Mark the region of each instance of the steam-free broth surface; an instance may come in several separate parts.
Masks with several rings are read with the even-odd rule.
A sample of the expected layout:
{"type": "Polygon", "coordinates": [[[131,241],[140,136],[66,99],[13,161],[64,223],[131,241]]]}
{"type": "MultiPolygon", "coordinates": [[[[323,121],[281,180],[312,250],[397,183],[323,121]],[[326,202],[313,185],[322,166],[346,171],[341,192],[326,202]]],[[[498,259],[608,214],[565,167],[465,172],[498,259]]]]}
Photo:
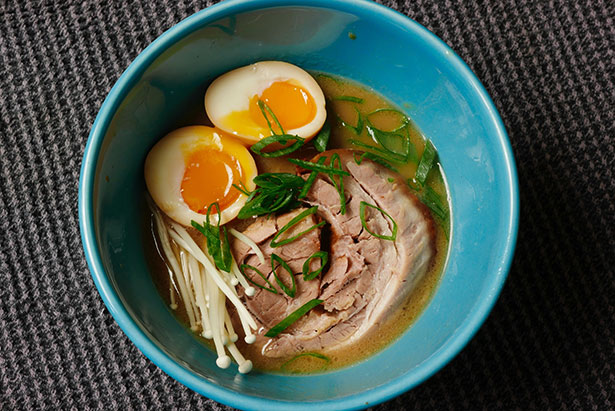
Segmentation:
{"type": "MultiPolygon", "coordinates": [[[[434,220],[436,229],[435,242],[436,255],[431,266],[404,303],[393,314],[357,342],[338,351],[324,351],[319,353],[324,355],[283,358],[272,358],[263,356],[255,345],[246,344],[241,338],[236,343],[244,356],[252,361],[257,369],[270,372],[295,373],[307,373],[320,372],[350,365],[366,358],[385,347],[407,330],[428,304],[442,273],[448,251],[450,216],[443,219],[436,216],[434,220]]],[[[368,144],[374,144],[365,127],[358,136],[352,127],[357,125],[358,118],[357,109],[363,114],[377,112],[369,117],[369,121],[381,130],[395,130],[401,125],[399,112],[381,109],[398,109],[376,93],[350,81],[319,73],[313,74],[327,98],[328,114],[331,121],[331,137],[328,148],[359,148],[352,140],[368,144]]],[[[185,310],[176,292],[172,299],[174,285],[170,283],[168,270],[157,248],[154,232],[151,228],[151,215],[145,211],[144,231],[145,247],[154,281],[168,307],[174,302],[174,313],[183,324],[188,324],[185,310]]],[[[405,164],[394,164],[400,174],[411,183],[425,146],[425,140],[411,122],[406,129],[412,145],[416,148],[416,158],[405,164]]],[[[296,167],[284,158],[264,158],[254,155],[259,172],[295,172],[296,167]]],[[[448,203],[445,181],[439,164],[430,173],[426,183],[439,197],[448,203]]],[[[187,112],[177,125],[194,124],[212,125],[200,109],[187,112]]],[[[293,153],[291,157],[309,160],[319,153],[308,142],[304,148],[293,153]]],[[[254,220],[236,220],[228,224],[241,231],[254,220]]],[[[211,341],[194,335],[211,346],[211,341]]],[[[195,107],[201,107],[201,101],[195,103],[195,107]]],[[[450,207],[446,204],[447,214],[450,207]]]]}

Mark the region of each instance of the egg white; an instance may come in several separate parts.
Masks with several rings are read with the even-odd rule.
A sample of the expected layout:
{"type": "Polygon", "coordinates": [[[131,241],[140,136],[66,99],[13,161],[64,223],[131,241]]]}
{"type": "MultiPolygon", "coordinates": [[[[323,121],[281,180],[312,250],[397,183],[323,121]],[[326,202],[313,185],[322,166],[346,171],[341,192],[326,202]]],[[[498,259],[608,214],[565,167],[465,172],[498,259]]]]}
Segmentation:
{"type": "MultiPolygon", "coordinates": [[[[205,219],[205,215],[193,211],[185,202],[181,193],[181,185],[186,169],[185,161],[189,154],[199,148],[210,147],[227,153],[237,159],[242,169],[243,179],[246,188],[251,191],[255,188],[253,179],[257,174],[257,169],[253,158],[247,149],[234,138],[223,133],[211,127],[201,126],[191,126],[178,129],[170,133],[155,144],[146,157],[144,171],[146,185],[153,200],[162,211],[173,220],[185,226],[190,226],[192,220],[202,223],[205,219]]],[[[221,212],[221,225],[235,218],[245,203],[247,198],[243,193],[236,200],[221,212]]],[[[212,213],[210,220],[212,224],[217,224],[217,215],[212,213]]]]}
{"type": "Polygon", "coordinates": [[[262,61],[230,71],[214,80],[206,91],[205,98],[205,108],[208,116],[215,126],[240,138],[248,144],[253,144],[265,137],[271,135],[270,131],[255,124],[253,133],[245,134],[233,129],[222,120],[233,111],[243,111],[249,109],[250,98],[255,95],[259,95],[274,82],[287,81],[301,87],[310,94],[316,106],[316,115],[308,124],[295,129],[285,130],[286,133],[308,139],[316,135],[323,125],[326,118],[325,97],[319,85],[309,73],[294,65],[279,61],[262,61]]]}

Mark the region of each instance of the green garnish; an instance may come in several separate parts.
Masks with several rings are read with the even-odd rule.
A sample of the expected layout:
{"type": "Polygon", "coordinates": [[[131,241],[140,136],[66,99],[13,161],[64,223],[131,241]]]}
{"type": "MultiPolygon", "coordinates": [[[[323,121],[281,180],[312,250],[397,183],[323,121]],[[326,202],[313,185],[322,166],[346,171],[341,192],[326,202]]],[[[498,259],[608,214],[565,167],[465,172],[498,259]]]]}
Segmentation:
{"type": "Polygon", "coordinates": [[[294,152],[303,146],[305,139],[298,136],[285,134],[283,135],[273,135],[262,139],[250,147],[250,150],[256,154],[266,158],[279,157],[294,152]],[[272,144],[280,144],[285,146],[291,141],[295,141],[294,143],[288,146],[274,151],[264,152],[261,150],[272,144]]]}
{"type": "Polygon", "coordinates": [[[398,132],[389,132],[380,130],[369,124],[365,127],[368,133],[372,138],[376,142],[381,146],[382,151],[398,158],[405,163],[416,159],[416,151],[409,138],[407,130],[405,131],[405,135],[401,134],[398,132]]]}
{"type": "Polygon", "coordinates": [[[307,281],[315,279],[323,270],[328,261],[328,253],[325,251],[317,251],[305,260],[302,268],[303,280],[307,281]],[[311,259],[312,260],[316,258],[319,258],[321,263],[319,268],[309,273],[311,259]]]}
{"type": "Polygon", "coordinates": [[[288,366],[300,358],[305,357],[313,357],[325,361],[322,368],[315,370],[316,372],[324,370],[330,362],[330,358],[320,353],[315,353],[309,352],[307,353],[302,353],[295,356],[282,364],[279,370],[283,372],[288,372],[288,366]]]}
{"type": "Polygon", "coordinates": [[[343,96],[340,96],[334,97],[334,100],[342,101],[346,101],[354,103],[361,104],[364,102],[364,99],[358,97],[342,95],[343,96]]]}
{"type": "Polygon", "coordinates": [[[233,183],[232,186],[243,194],[247,196],[250,196],[251,193],[249,192],[241,180],[239,182],[241,185],[241,187],[236,184],[233,183]]]}
{"type": "Polygon", "coordinates": [[[433,213],[443,221],[448,218],[448,211],[446,207],[443,203],[439,195],[429,186],[425,186],[424,192],[420,199],[433,213]]]}
{"type": "Polygon", "coordinates": [[[425,146],[423,154],[417,168],[414,180],[422,186],[425,185],[426,180],[429,173],[436,159],[437,153],[433,145],[430,140],[427,140],[425,146]]]}
{"type": "Polygon", "coordinates": [[[258,186],[254,191],[250,193],[246,202],[238,214],[238,218],[242,219],[274,213],[274,212],[285,211],[295,208],[300,205],[297,198],[305,183],[303,179],[295,174],[285,173],[263,173],[254,178],[254,183],[258,186]]]}
{"type": "Polygon", "coordinates": [[[360,135],[363,129],[364,122],[363,117],[359,110],[355,107],[355,111],[357,114],[357,125],[355,126],[352,125],[347,123],[338,116],[337,117],[340,122],[342,126],[347,128],[354,132],[356,135],[360,135]]]}
{"type": "Polygon", "coordinates": [[[285,261],[280,257],[272,252],[271,257],[272,271],[277,282],[280,287],[286,294],[292,298],[294,298],[296,291],[296,284],[293,272],[285,261]],[[289,289],[279,277],[276,271],[280,266],[287,271],[291,279],[292,286],[289,289]],[[276,268],[275,263],[279,263],[276,268]]]}
{"type": "Polygon", "coordinates": [[[278,127],[281,135],[284,135],[285,133],[281,124],[269,106],[263,101],[259,99],[257,102],[257,104],[267,123],[272,135],[278,134],[273,129],[270,121],[267,115],[268,112],[278,127]]]}
{"type": "Polygon", "coordinates": [[[246,264],[241,264],[239,268],[241,272],[246,279],[248,281],[254,285],[265,290],[273,293],[278,295],[278,292],[273,286],[267,279],[263,273],[259,271],[256,267],[246,264]],[[258,274],[270,287],[267,287],[257,283],[250,278],[245,272],[246,267],[252,270],[258,274]]]}
{"type": "Polygon", "coordinates": [[[391,183],[395,182],[395,179],[390,177],[386,179],[389,180],[387,181],[391,183]]]}
{"type": "Polygon", "coordinates": [[[363,228],[371,235],[380,239],[394,241],[396,240],[397,230],[397,225],[393,218],[385,211],[378,207],[374,205],[366,203],[365,201],[361,201],[360,206],[360,218],[363,228]],[[375,233],[370,230],[367,226],[365,213],[366,207],[370,207],[375,209],[379,211],[384,215],[390,219],[393,224],[393,227],[391,235],[384,235],[375,233]]]}
{"type": "Polygon", "coordinates": [[[320,164],[298,159],[289,158],[288,161],[305,169],[308,170],[320,172],[326,174],[332,174],[349,176],[350,174],[343,170],[335,168],[331,166],[327,166],[320,164]]]}
{"type": "Polygon", "coordinates": [[[266,337],[273,338],[277,336],[301,317],[306,314],[315,307],[324,302],[322,301],[324,300],[314,299],[309,301],[299,308],[292,313],[270,329],[265,335],[266,337]]]}
{"type": "Polygon", "coordinates": [[[196,221],[192,220],[191,225],[204,235],[206,238],[208,252],[212,257],[217,268],[226,272],[230,272],[232,261],[232,255],[230,249],[230,245],[228,237],[228,232],[224,226],[220,230],[221,213],[219,204],[216,202],[209,205],[206,216],[206,220],[203,225],[198,224],[196,221]],[[218,217],[216,226],[210,224],[210,213],[214,205],[217,211],[218,217]]]}
{"type": "Polygon", "coordinates": [[[250,149],[256,154],[266,158],[279,157],[293,152],[300,148],[304,143],[305,139],[296,135],[286,134],[281,124],[269,106],[263,101],[259,99],[257,104],[267,123],[269,129],[272,135],[261,140],[252,146],[250,149]],[[291,141],[296,141],[292,144],[283,148],[269,152],[262,152],[263,149],[272,144],[279,144],[286,146],[291,141]],[[269,119],[269,115],[271,117],[279,129],[279,133],[275,132],[269,119]]]}
{"type": "Polygon", "coordinates": [[[331,75],[322,73],[317,73],[315,76],[319,78],[321,78],[333,81],[338,84],[342,84],[343,82],[339,79],[331,75]]]}
{"type": "Polygon", "coordinates": [[[330,136],[331,128],[330,123],[328,115],[322,128],[314,139],[313,142],[314,147],[320,152],[324,152],[327,148],[330,136]]]}
{"type": "Polygon", "coordinates": [[[399,172],[396,168],[389,164],[385,158],[374,153],[367,152],[363,152],[358,158],[357,155],[359,153],[354,153],[353,157],[356,164],[360,165],[365,157],[393,171],[398,173],[399,172]]]}
{"type": "MultiPolygon", "coordinates": [[[[329,176],[333,183],[340,197],[340,212],[343,216],[346,212],[346,201],[344,191],[343,179],[343,175],[340,175],[337,182],[332,173],[329,176]]],[[[343,168],[339,154],[335,153],[331,156],[330,166],[336,168],[343,172],[343,168]]]]}
{"type": "Polygon", "coordinates": [[[389,133],[395,133],[403,129],[410,124],[409,118],[402,112],[393,108],[379,108],[367,114],[366,117],[368,123],[373,126],[373,124],[370,119],[372,117],[380,113],[393,113],[401,117],[401,125],[393,129],[388,131],[380,130],[381,131],[389,133]]]}
{"type": "MultiPolygon", "coordinates": [[[[306,196],[317,177],[318,173],[317,171],[311,171],[311,172],[304,185],[300,193],[299,194],[298,198],[303,198],[306,196]]],[[[327,158],[326,156],[323,156],[318,159],[317,164],[322,165],[323,165],[327,158]]]]}
{"type": "Polygon", "coordinates": [[[327,222],[322,221],[295,235],[289,238],[282,240],[278,242],[276,240],[285,232],[291,228],[296,225],[301,221],[308,216],[313,214],[317,212],[318,206],[315,206],[303,211],[292,219],[281,229],[278,232],[271,241],[270,246],[273,248],[279,247],[292,242],[298,238],[317,228],[321,227],[327,222]]]}
{"type": "Polygon", "coordinates": [[[384,158],[385,160],[394,162],[399,164],[403,164],[407,163],[407,159],[404,156],[379,147],[370,145],[363,142],[359,140],[352,139],[347,140],[352,144],[358,147],[371,150],[378,152],[380,156],[384,158]]]}

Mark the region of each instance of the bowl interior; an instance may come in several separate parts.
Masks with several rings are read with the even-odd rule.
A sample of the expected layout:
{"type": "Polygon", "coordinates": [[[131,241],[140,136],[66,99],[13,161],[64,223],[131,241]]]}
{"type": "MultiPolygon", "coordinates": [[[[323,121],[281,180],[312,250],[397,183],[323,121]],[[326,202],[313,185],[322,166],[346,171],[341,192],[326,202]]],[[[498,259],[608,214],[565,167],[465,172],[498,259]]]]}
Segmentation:
{"type": "Polygon", "coordinates": [[[299,402],[334,401],[351,396],[355,400],[344,405],[361,406],[367,401],[382,400],[416,384],[437,370],[464,345],[481,323],[496,298],[507,271],[516,232],[516,178],[508,141],[495,110],[481,86],[451,51],[415,23],[380,6],[339,1],[312,1],[309,6],[282,6],[258,9],[269,2],[225,2],[199,13],[168,32],[137,59],[114,88],[99,115],[84,159],[82,189],[84,242],[96,282],[112,314],[135,343],[164,370],[200,393],[233,405],[252,409],[265,405],[257,398],[299,402]],[[436,293],[421,317],[398,341],[368,360],[350,367],[318,376],[284,376],[257,373],[241,376],[233,366],[224,371],[216,367],[214,354],[177,322],[156,291],[145,261],[141,226],[144,200],[143,162],[148,151],[185,113],[201,107],[206,85],[215,77],[231,69],[260,60],[284,60],[305,68],[346,76],[376,90],[407,111],[424,135],[434,141],[449,183],[453,213],[453,225],[449,263],[436,293]],[[377,397],[360,396],[377,390],[377,397]],[[88,250],[88,236],[95,240],[88,250]]]}

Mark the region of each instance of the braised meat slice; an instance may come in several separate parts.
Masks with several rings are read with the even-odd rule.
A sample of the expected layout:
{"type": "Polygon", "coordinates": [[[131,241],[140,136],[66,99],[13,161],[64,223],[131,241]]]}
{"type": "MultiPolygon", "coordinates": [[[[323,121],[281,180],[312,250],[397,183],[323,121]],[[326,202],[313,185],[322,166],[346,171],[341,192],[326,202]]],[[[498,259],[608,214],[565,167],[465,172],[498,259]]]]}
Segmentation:
{"type": "MultiPolygon", "coordinates": [[[[341,348],[356,341],[383,322],[387,315],[401,304],[429,268],[435,253],[433,222],[425,208],[411,192],[399,175],[367,159],[357,165],[351,150],[334,150],[322,154],[330,157],[333,152],[339,154],[343,168],[351,174],[343,178],[346,201],[346,213],[342,214],[339,194],[328,176],[319,173],[305,200],[310,206],[318,206],[317,215],[329,224],[323,243],[328,244],[329,266],[320,277],[310,281],[303,281],[300,274],[303,262],[320,248],[319,232],[315,230],[291,243],[275,249],[269,247],[270,240],[283,225],[303,209],[296,210],[289,214],[270,219],[258,218],[244,233],[261,245],[266,256],[273,252],[283,257],[297,275],[297,294],[294,299],[262,290],[252,297],[245,297],[248,307],[264,327],[263,333],[304,303],[314,298],[323,299],[324,303],[302,318],[274,339],[258,338],[256,343],[263,345],[263,354],[272,357],[281,357],[312,350],[329,351],[341,348]],[[378,238],[365,229],[360,212],[362,202],[369,204],[364,209],[365,225],[371,232],[386,236],[392,233],[394,223],[378,210],[384,210],[397,225],[396,241],[378,238]]],[[[259,264],[257,257],[250,254],[247,246],[235,242],[234,250],[237,261],[251,261],[250,265],[259,264]]],[[[316,219],[305,219],[304,228],[316,224],[316,219]]],[[[266,273],[271,272],[270,261],[263,266],[266,273]]]]}

